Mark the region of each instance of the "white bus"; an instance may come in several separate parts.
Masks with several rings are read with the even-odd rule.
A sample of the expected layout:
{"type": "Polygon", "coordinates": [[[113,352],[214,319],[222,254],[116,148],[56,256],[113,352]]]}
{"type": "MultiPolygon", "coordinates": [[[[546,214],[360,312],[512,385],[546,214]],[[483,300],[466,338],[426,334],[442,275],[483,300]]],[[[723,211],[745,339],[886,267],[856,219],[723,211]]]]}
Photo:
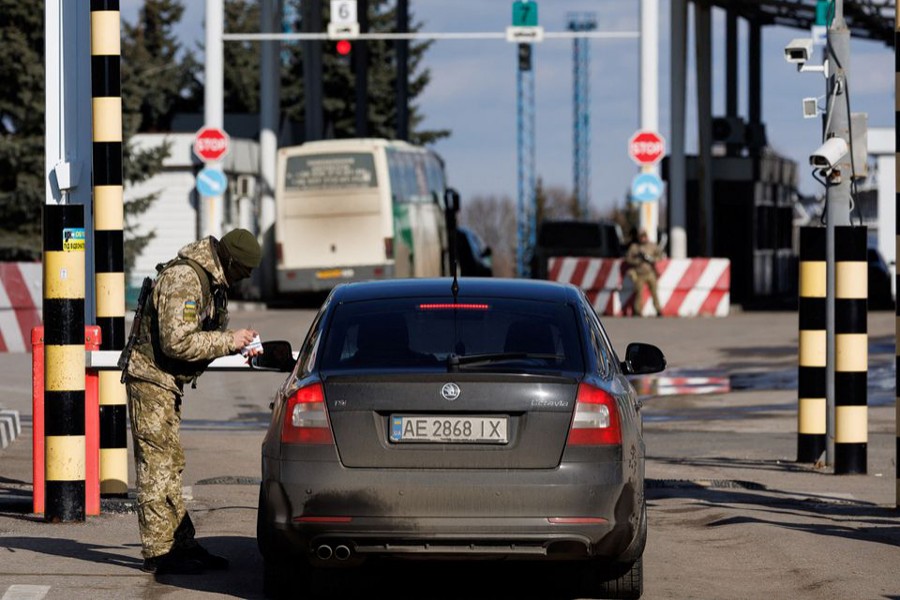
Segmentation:
{"type": "Polygon", "coordinates": [[[403,142],[380,139],[342,139],[311,142],[278,150],[275,237],[277,293],[287,295],[328,290],[339,283],[359,280],[438,276],[450,273],[445,206],[446,183],[443,162],[433,151],[403,142]]]}

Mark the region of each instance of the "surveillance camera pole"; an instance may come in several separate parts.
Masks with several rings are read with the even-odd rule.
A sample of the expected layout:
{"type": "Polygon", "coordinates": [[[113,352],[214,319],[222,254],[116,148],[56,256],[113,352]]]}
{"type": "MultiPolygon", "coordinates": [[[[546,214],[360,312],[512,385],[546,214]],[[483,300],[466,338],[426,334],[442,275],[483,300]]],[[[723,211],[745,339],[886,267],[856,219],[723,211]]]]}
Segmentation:
{"type": "MultiPolygon", "coordinates": [[[[826,465],[833,466],[835,453],[835,366],[836,356],[835,327],[836,315],[835,304],[836,293],[835,226],[850,226],[851,199],[850,188],[852,176],[851,152],[848,152],[827,176],[826,197],[826,414],[826,465]]],[[[827,59],[829,66],[826,82],[828,103],[825,115],[824,141],[833,136],[841,137],[850,145],[849,129],[850,119],[846,94],[850,59],[850,33],[843,16],[843,0],[834,0],[834,17],[827,31],[827,59]]]]}

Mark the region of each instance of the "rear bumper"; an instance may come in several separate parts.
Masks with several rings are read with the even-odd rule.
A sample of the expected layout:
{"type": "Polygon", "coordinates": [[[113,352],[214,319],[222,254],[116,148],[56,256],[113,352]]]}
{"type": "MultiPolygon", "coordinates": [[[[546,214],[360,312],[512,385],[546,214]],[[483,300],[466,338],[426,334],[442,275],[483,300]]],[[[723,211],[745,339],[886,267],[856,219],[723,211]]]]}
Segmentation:
{"type": "Polygon", "coordinates": [[[312,268],[278,268],[277,273],[277,284],[279,293],[300,293],[326,291],[331,289],[341,283],[378,279],[391,279],[394,275],[394,264],[384,264],[382,265],[367,265],[312,268]]]}
{"type": "MultiPolygon", "coordinates": [[[[317,477],[315,463],[272,463],[275,468],[281,467],[281,482],[264,473],[264,491],[260,515],[266,515],[267,542],[274,553],[308,557],[315,562],[338,546],[349,549],[349,562],[371,556],[398,557],[541,559],[546,560],[577,560],[602,557],[617,560],[626,553],[637,531],[640,518],[642,490],[623,480],[620,463],[602,465],[576,464],[553,470],[456,472],[436,471],[340,469],[341,477],[317,477]]],[[[333,464],[327,471],[334,474],[333,464]]]]}

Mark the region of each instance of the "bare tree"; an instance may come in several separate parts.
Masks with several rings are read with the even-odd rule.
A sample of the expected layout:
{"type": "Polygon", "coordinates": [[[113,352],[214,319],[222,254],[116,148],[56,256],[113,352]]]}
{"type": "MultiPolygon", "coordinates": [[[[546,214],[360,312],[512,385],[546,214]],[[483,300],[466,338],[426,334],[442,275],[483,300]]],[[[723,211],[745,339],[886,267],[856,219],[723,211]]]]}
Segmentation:
{"type": "Polygon", "coordinates": [[[462,202],[460,214],[460,225],[467,227],[477,233],[492,250],[492,262],[494,275],[498,277],[514,277],[516,272],[516,249],[517,243],[516,220],[516,210],[514,201],[509,196],[476,196],[462,202]]]}

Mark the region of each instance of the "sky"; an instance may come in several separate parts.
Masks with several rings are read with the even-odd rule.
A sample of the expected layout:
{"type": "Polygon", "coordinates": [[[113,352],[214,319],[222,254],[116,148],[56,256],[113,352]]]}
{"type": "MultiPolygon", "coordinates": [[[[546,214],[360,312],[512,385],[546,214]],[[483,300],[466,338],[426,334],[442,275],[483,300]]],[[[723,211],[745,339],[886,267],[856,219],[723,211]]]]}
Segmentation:
{"type": "MultiPolygon", "coordinates": [[[[446,161],[449,184],[460,191],[462,201],[479,196],[517,197],[516,74],[516,45],[502,40],[438,40],[427,53],[423,65],[432,71],[432,82],[416,102],[425,118],[423,128],[450,129],[453,135],[433,146],[446,161]]],[[[627,155],[627,140],[640,128],[639,69],[639,39],[597,39],[590,41],[590,206],[601,214],[623,206],[633,177],[640,169],[627,155]]],[[[799,190],[805,195],[821,195],[824,190],[812,176],[807,157],[821,143],[821,119],[803,119],[801,107],[802,98],[825,96],[825,80],[821,73],[798,73],[796,66],[785,62],[783,48],[793,38],[809,36],[805,31],[773,26],[762,29],[762,112],[770,146],[778,153],[799,162],[799,190]]],[[[573,69],[571,40],[547,40],[534,46],[536,174],[547,187],[573,188],[573,69]]],[[[851,111],[868,113],[868,128],[894,128],[894,50],[884,44],[852,38],[850,71],[851,111]]],[[[512,1],[482,0],[410,0],[412,18],[427,32],[501,32],[510,24],[512,1]]],[[[638,32],[640,3],[636,0],[539,0],[539,23],[547,31],[564,31],[569,12],[594,12],[601,32],[638,32]]],[[[659,0],[660,28],[659,73],[659,133],[668,140],[670,128],[669,0],[659,0]]],[[[724,11],[713,9],[713,115],[725,115],[724,11]]],[[[189,0],[179,32],[189,48],[203,41],[204,1],[189,0]]],[[[696,153],[696,97],[693,74],[693,43],[689,32],[687,153],[696,153]]],[[[746,52],[746,26],[741,24],[739,51],[739,116],[747,117],[746,52]]],[[[122,17],[133,22],[141,0],[121,0],[122,17]]]]}

